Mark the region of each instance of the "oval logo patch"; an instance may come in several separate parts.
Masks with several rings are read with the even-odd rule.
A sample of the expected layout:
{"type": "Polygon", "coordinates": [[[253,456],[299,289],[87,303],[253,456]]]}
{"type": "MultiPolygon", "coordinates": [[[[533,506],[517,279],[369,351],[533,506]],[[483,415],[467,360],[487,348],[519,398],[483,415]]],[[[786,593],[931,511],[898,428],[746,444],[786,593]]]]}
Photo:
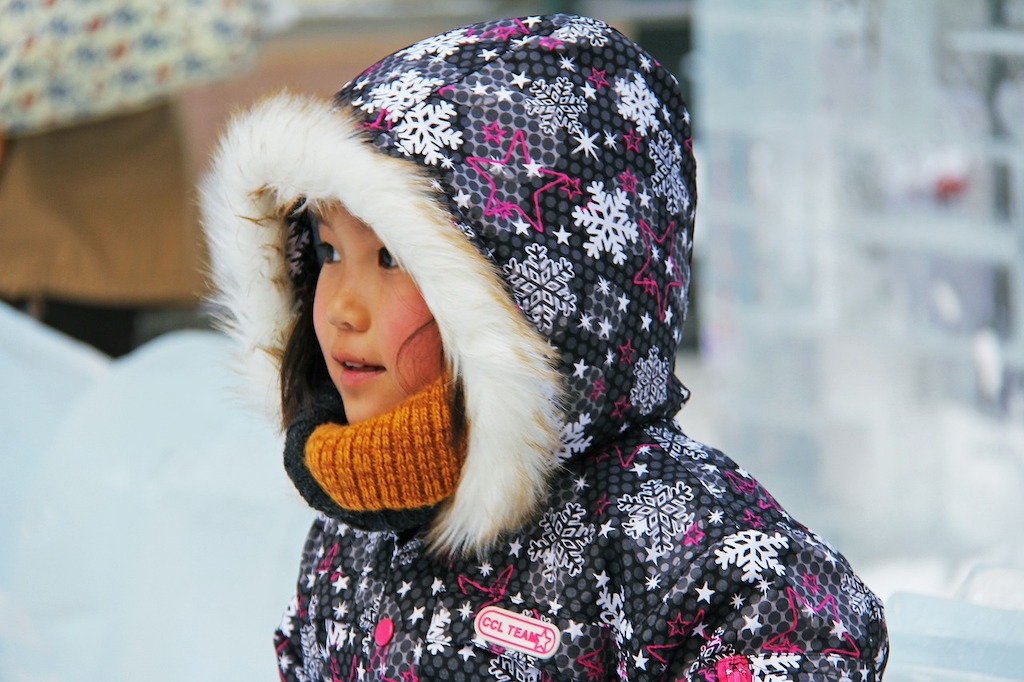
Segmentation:
{"type": "Polygon", "coordinates": [[[543,659],[549,658],[554,655],[559,646],[561,633],[553,624],[494,606],[487,606],[478,613],[474,623],[476,632],[479,637],[489,642],[543,659]]]}

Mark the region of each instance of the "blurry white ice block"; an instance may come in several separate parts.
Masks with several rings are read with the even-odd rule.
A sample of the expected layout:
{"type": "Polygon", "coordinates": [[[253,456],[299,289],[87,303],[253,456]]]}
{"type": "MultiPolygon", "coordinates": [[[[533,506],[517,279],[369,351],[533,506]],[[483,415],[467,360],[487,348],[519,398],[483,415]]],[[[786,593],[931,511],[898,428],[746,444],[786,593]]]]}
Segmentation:
{"type": "Polygon", "coordinates": [[[908,593],[897,593],[886,602],[886,613],[891,643],[891,656],[884,682],[998,682],[1021,679],[1020,661],[1024,659],[1024,611],[994,608],[960,601],[908,593]]]}
{"type": "Polygon", "coordinates": [[[0,600],[5,591],[9,569],[9,547],[15,535],[21,532],[16,517],[24,489],[37,470],[41,453],[58,425],[83,392],[108,371],[109,358],[88,346],[64,336],[11,307],[0,303],[0,450],[4,471],[0,478],[0,600]]]}
{"type": "Polygon", "coordinates": [[[12,588],[20,623],[3,643],[0,676],[5,682],[29,680],[82,681],[273,680],[277,678],[272,635],[295,584],[302,545],[312,514],[292,488],[281,466],[281,436],[271,424],[242,408],[229,369],[235,346],[223,336],[208,332],[179,332],[162,337],[112,364],[108,372],[86,390],[61,422],[50,425],[51,441],[38,461],[38,474],[26,493],[21,515],[26,532],[12,548],[12,588]]]}

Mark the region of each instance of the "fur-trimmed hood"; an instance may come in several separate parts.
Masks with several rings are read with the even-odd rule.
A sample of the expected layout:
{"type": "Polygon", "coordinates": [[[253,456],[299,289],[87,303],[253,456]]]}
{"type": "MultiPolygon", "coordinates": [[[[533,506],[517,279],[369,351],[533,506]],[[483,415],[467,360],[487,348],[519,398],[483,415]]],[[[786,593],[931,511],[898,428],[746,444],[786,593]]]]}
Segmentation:
{"type": "Polygon", "coordinates": [[[267,99],[235,119],[225,134],[202,190],[202,209],[211,247],[213,279],[230,330],[246,344],[246,369],[271,414],[277,414],[279,361],[296,312],[296,285],[307,276],[308,235],[290,233],[287,211],[298,201],[339,201],[373,229],[418,285],[437,322],[452,370],[464,386],[468,432],[467,456],[457,491],[434,523],[434,537],[442,548],[454,551],[481,549],[526,520],[546,496],[548,480],[561,461],[578,456],[639,423],[676,413],[686,394],[672,372],[685,311],[696,194],[688,117],[676,81],[667,70],[620,33],[593,19],[559,15],[497,21],[464,27],[424,40],[383,59],[344,87],[332,102],[285,94],[267,99]]]}

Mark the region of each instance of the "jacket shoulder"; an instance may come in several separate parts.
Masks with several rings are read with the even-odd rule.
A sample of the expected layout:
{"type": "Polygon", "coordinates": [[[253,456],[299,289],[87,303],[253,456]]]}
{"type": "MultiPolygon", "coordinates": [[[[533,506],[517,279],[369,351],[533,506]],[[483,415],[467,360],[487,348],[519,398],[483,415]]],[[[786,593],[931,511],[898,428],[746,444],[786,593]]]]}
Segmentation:
{"type": "Polygon", "coordinates": [[[851,679],[874,680],[884,666],[888,646],[881,602],[872,594],[839,551],[794,519],[757,480],[720,451],[687,437],[673,422],[663,422],[627,433],[577,463],[561,482],[548,514],[561,514],[566,522],[575,514],[584,533],[589,522],[593,540],[580,572],[596,592],[601,621],[610,624],[621,647],[623,664],[641,671],[657,668],[679,674],[714,670],[730,657],[797,675],[840,669],[851,679]]]}

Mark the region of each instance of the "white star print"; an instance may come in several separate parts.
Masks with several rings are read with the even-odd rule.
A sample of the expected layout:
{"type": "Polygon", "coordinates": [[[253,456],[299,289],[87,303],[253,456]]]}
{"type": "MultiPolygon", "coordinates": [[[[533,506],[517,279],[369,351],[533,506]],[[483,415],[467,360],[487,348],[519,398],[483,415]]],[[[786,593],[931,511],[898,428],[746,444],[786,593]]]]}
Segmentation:
{"type": "Polygon", "coordinates": [[[580,144],[572,150],[573,155],[582,151],[587,155],[597,160],[597,149],[595,142],[600,133],[589,134],[584,128],[579,135],[574,135],[575,140],[580,144]]]}
{"type": "Polygon", "coordinates": [[[480,571],[483,576],[488,576],[492,573],[493,569],[489,561],[484,561],[479,568],[480,571]]]}
{"type": "Polygon", "coordinates": [[[431,586],[431,590],[433,595],[446,591],[446,588],[443,581],[439,578],[435,578],[431,586]]]}
{"type": "Polygon", "coordinates": [[[698,598],[698,602],[702,601],[706,602],[710,604],[711,597],[715,594],[715,590],[709,588],[707,581],[705,581],[702,587],[697,589],[698,598]]]}
{"type": "Polygon", "coordinates": [[[631,300],[623,294],[617,299],[619,306],[619,310],[623,312],[627,312],[628,306],[631,300]]]}
{"type": "Polygon", "coordinates": [[[658,548],[652,546],[646,549],[646,561],[651,563],[655,563],[663,556],[668,552],[659,551],[658,548]]]}
{"type": "Polygon", "coordinates": [[[581,492],[589,486],[586,480],[586,477],[582,476],[574,480],[574,490],[577,492],[581,492]]]}
{"type": "Polygon", "coordinates": [[[841,620],[836,620],[831,631],[832,635],[838,638],[843,638],[849,632],[841,620]]]}
{"type": "Polygon", "coordinates": [[[603,146],[613,150],[617,150],[617,134],[613,133],[609,131],[604,131],[604,141],[603,146]]]}
{"type": "Polygon", "coordinates": [[[660,587],[660,576],[656,574],[649,576],[646,582],[646,587],[647,591],[654,591],[660,587]]]}
{"type": "Polygon", "coordinates": [[[646,670],[646,665],[649,659],[644,656],[642,651],[633,656],[634,662],[637,668],[641,670],[646,670]]]}
{"type": "Polygon", "coordinates": [[[472,617],[472,608],[470,602],[467,601],[457,610],[464,621],[472,617]]]}
{"type": "Polygon", "coordinates": [[[589,82],[584,82],[581,88],[584,95],[586,99],[592,100],[596,100],[597,91],[595,89],[589,82]]]}
{"type": "Polygon", "coordinates": [[[733,606],[738,609],[744,605],[744,601],[740,594],[734,594],[731,600],[733,606]]]}
{"type": "Polygon", "coordinates": [[[565,633],[569,634],[569,635],[573,641],[582,635],[582,624],[576,622],[570,619],[568,628],[566,628],[565,633]]]}
{"type": "Polygon", "coordinates": [[[411,589],[411,583],[407,581],[403,581],[400,587],[397,592],[400,596],[404,598],[411,589]]]}
{"type": "Polygon", "coordinates": [[[413,611],[409,618],[409,622],[413,624],[424,618],[425,614],[425,606],[418,606],[414,607],[413,611]]]}
{"type": "Polygon", "coordinates": [[[523,88],[530,84],[530,80],[525,74],[525,72],[521,72],[515,75],[512,79],[512,84],[520,88],[523,88]]]}
{"type": "Polygon", "coordinates": [[[741,630],[741,632],[749,630],[753,633],[760,629],[762,625],[759,620],[757,614],[751,617],[744,616],[744,626],[741,630]]]}
{"type": "Polygon", "coordinates": [[[572,58],[564,55],[560,57],[560,68],[572,72],[576,72],[576,66],[572,58]]]}
{"type": "Polygon", "coordinates": [[[589,367],[583,359],[573,365],[574,369],[574,376],[578,378],[584,378],[584,373],[589,367]]]}
{"type": "Polygon", "coordinates": [[[334,588],[335,594],[339,593],[344,590],[347,590],[349,586],[349,577],[342,575],[338,575],[332,583],[334,588]]]}
{"type": "Polygon", "coordinates": [[[458,193],[454,197],[455,202],[462,208],[468,208],[471,199],[470,195],[463,190],[460,189],[458,193]]]}
{"type": "Polygon", "coordinates": [[[515,556],[519,557],[522,545],[518,538],[509,543],[509,554],[515,556]]]}
{"type": "Polygon", "coordinates": [[[595,579],[597,580],[597,587],[599,588],[604,586],[608,583],[610,579],[606,573],[606,572],[602,570],[601,573],[593,574],[595,579]]]}
{"type": "Polygon", "coordinates": [[[632,470],[638,477],[642,477],[647,475],[648,464],[634,463],[632,470]]]}
{"type": "Polygon", "coordinates": [[[557,615],[560,609],[564,606],[556,600],[549,600],[549,612],[553,615],[557,615]]]}
{"type": "Polygon", "coordinates": [[[459,650],[458,655],[463,658],[464,661],[467,661],[471,658],[475,657],[475,653],[471,644],[466,644],[463,648],[459,650]]]}
{"type": "Polygon", "coordinates": [[[482,50],[480,54],[483,59],[487,61],[491,61],[498,57],[498,52],[493,49],[488,49],[486,50],[482,50]]]}
{"type": "Polygon", "coordinates": [[[528,177],[540,177],[540,171],[543,167],[542,164],[534,162],[524,163],[524,166],[527,171],[528,177]]]}
{"type": "Polygon", "coordinates": [[[609,521],[602,525],[599,531],[599,535],[602,537],[607,537],[608,533],[614,530],[612,521],[609,521]]]}
{"type": "Polygon", "coordinates": [[[569,241],[570,233],[566,230],[564,226],[559,226],[559,229],[553,233],[557,240],[559,244],[564,244],[568,245],[569,241]]]}
{"type": "Polygon", "coordinates": [[[642,329],[649,332],[651,321],[652,323],[652,318],[646,312],[641,316],[642,329]]]}

